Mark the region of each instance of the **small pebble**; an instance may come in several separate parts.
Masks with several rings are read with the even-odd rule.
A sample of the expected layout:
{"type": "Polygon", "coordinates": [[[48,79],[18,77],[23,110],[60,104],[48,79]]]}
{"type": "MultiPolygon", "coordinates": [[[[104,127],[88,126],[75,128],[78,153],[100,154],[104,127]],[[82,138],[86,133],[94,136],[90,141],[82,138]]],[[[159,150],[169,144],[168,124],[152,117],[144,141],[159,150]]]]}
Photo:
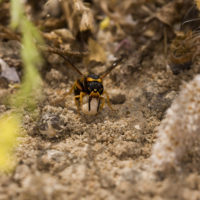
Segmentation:
{"type": "Polygon", "coordinates": [[[140,125],[135,125],[134,127],[136,128],[134,129],[141,130],[140,125]]]}

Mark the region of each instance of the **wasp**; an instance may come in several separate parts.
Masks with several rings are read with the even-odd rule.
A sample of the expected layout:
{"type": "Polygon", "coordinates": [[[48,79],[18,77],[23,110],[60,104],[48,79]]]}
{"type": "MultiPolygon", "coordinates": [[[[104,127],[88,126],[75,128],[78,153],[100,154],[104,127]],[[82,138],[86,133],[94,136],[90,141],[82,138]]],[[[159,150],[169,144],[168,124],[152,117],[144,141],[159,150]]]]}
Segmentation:
{"type": "Polygon", "coordinates": [[[92,74],[84,75],[82,73],[68,58],[62,56],[72,67],[81,77],[77,80],[75,81],[73,85],[69,91],[66,95],[68,95],[74,92],[74,98],[75,104],[77,107],[77,111],[80,112],[80,109],[83,113],[87,114],[92,115],[98,114],[97,113],[102,110],[106,102],[110,109],[114,110],[111,105],[108,93],[104,88],[103,83],[103,79],[116,67],[121,63],[125,56],[121,56],[120,58],[113,62],[111,66],[101,75],[92,74]],[[106,98],[104,96],[105,94],[106,98]]]}

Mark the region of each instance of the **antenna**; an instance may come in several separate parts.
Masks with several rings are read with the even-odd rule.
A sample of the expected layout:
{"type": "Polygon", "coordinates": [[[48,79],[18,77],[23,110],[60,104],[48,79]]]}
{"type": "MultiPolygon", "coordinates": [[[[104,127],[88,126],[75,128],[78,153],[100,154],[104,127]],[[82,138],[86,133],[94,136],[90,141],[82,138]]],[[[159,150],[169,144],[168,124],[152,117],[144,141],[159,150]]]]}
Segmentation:
{"type": "Polygon", "coordinates": [[[60,56],[66,61],[70,64],[71,68],[73,68],[76,72],[82,76],[83,76],[82,72],[75,66],[67,56],[65,56],[63,52],[62,51],[62,50],[56,48],[46,47],[48,48],[43,48],[41,49],[46,49],[44,50],[55,54],[56,54],[60,56]]]}
{"type": "Polygon", "coordinates": [[[109,73],[121,63],[122,63],[123,60],[125,56],[123,55],[121,55],[121,57],[112,63],[112,65],[103,73],[104,74],[99,77],[102,78],[102,79],[106,77],[109,73]]]}

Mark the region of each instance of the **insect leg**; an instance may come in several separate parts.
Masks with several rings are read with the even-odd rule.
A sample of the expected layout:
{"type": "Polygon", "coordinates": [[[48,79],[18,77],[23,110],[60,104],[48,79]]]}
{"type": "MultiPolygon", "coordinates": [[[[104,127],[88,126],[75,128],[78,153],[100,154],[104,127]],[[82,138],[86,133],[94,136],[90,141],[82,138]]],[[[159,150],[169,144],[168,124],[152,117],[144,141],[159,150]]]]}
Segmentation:
{"type": "Polygon", "coordinates": [[[65,91],[63,94],[62,90],[58,91],[56,91],[56,92],[58,96],[62,96],[62,99],[66,98],[66,96],[71,94],[76,86],[77,83],[75,81],[74,83],[69,91],[69,92],[66,93],[65,91]]]}
{"type": "Polygon", "coordinates": [[[99,110],[100,105],[101,101],[101,98],[99,98],[98,101],[97,113],[99,110]]]}
{"type": "Polygon", "coordinates": [[[79,112],[82,105],[83,97],[84,96],[87,94],[83,92],[80,92],[80,95],[76,95],[74,98],[75,103],[77,107],[78,112],[79,112]]]}
{"type": "Polygon", "coordinates": [[[99,101],[98,110],[96,111],[100,111],[99,110],[101,111],[103,109],[105,102],[105,98],[104,97],[100,97],[99,101]],[[101,106],[100,104],[101,102],[101,106]],[[100,107],[100,108],[99,109],[99,107],[100,107]]]}
{"type": "Polygon", "coordinates": [[[75,81],[69,92],[66,93],[66,95],[68,95],[72,93],[76,85],[76,83],[75,81]]]}
{"type": "Polygon", "coordinates": [[[74,100],[77,108],[78,114],[80,111],[80,95],[78,95],[74,97],[74,100]]]}
{"type": "Polygon", "coordinates": [[[92,98],[93,97],[89,96],[88,104],[88,108],[89,112],[91,108],[91,102],[92,98]]]}
{"type": "Polygon", "coordinates": [[[79,94],[80,100],[80,106],[82,106],[83,98],[84,95],[85,97],[86,93],[84,92],[80,92],[80,96],[79,94]]]}
{"type": "Polygon", "coordinates": [[[106,95],[106,97],[107,103],[110,109],[113,110],[114,110],[111,105],[108,93],[105,91],[102,93],[106,95]]]}

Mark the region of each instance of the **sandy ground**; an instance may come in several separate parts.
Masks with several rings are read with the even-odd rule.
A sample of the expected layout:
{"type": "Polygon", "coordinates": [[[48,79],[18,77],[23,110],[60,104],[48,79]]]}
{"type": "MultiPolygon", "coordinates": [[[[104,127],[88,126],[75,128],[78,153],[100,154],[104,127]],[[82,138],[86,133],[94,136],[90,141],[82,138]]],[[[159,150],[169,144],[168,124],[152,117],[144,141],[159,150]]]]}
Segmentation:
{"type": "Polygon", "coordinates": [[[60,73],[54,70],[49,72],[52,82],[45,84],[44,92],[46,93],[46,100],[36,112],[40,112],[40,119],[36,122],[33,117],[28,114],[24,117],[24,126],[28,131],[28,135],[19,138],[20,144],[17,150],[17,157],[18,163],[15,171],[11,174],[1,176],[1,182],[0,199],[120,199],[199,199],[200,176],[196,173],[180,172],[180,174],[167,174],[160,172],[155,173],[148,158],[151,154],[152,146],[156,139],[155,136],[156,128],[164,116],[165,112],[177,94],[180,83],[184,80],[189,80],[198,68],[195,66],[187,73],[182,73],[178,76],[174,75],[165,65],[165,61],[162,55],[156,55],[152,60],[144,60],[139,68],[132,73],[125,72],[131,70],[125,65],[119,66],[110,76],[105,79],[104,85],[109,92],[111,97],[111,101],[115,103],[114,107],[115,111],[111,111],[107,106],[97,116],[87,116],[83,114],[78,115],[73,99],[73,95],[66,97],[66,103],[59,96],[55,95],[55,89],[51,87],[51,83],[56,87],[60,85],[65,88],[70,88],[70,84],[58,81],[56,86],[56,76],[60,73]],[[115,76],[121,80],[113,81],[115,76]]]}

